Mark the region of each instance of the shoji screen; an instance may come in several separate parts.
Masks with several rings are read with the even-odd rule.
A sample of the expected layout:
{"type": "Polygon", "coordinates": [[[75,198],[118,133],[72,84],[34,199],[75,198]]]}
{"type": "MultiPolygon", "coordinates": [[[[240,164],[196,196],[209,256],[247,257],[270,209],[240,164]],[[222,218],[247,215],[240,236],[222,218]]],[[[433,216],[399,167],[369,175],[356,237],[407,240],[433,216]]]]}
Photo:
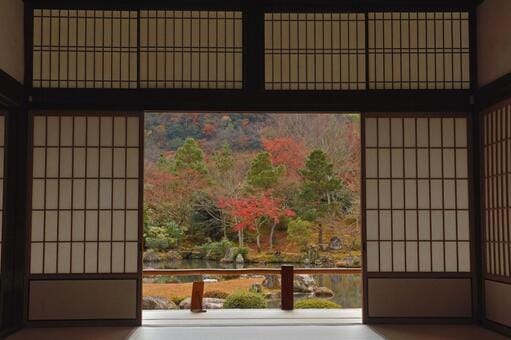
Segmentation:
{"type": "Polygon", "coordinates": [[[265,87],[269,90],[353,90],[376,89],[470,89],[469,12],[370,12],[368,13],[265,13],[265,87]]]}
{"type": "Polygon", "coordinates": [[[402,12],[394,13],[387,12],[383,13],[368,13],[368,42],[369,88],[374,89],[470,89],[469,20],[469,14],[465,12],[402,12]]]}
{"type": "Polygon", "coordinates": [[[265,13],[265,88],[271,90],[361,90],[366,88],[365,46],[365,15],[361,13],[265,13]]]}
{"type": "Polygon", "coordinates": [[[482,200],[484,233],[483,231],[484,247],[485,295],[485,310],[487,319],[511,328],[511,316],[509,312],[511,305],[511,162],[511,102],[500,104],[484,113],[481,119],[483,135],[483,195],[482,200]]]}
{"type": "Polygon", "coordinates": [[[142,175],[141,171],[143,144],[141,136],[142,116],[138,114],[113,114],[108,112],[96,114],[52,114],[34,113],[33,120],[32,159],[32,188],[30,254],[30,296],[29,319],[136,319],[138,302],[141,219],[142,197],[141,193],[142,175]],[[56,291],[67,299],[51,300],[53,294],[48,291],[56,291]],[[76,295],[83,287],[88,293],[76,295]],[[122,304],[114,300],[122,298],[122,304]]]}
{"type": "Polygon", "coordinates": [[[436,317],[470,317],[472,309],[471,264],[471,224],[470,212],[468,119],[464,116],[410,115],[365,115],[363,127],[364,135],[364,192],[363,196],[365,259],[364,265],[367,275],[367,314],[369,318],[436,317]]]}
{"type": "Polygon", "coordinates": [[[137,66],[138,60],[137,47],[138,13],[134,11],[109,11],[50,9],[35,9],[34,13],[33,52],[33,88],[137,88],[137,66]]]}
{"type": "Polygon", "coordinates": [[[145,88],[175,88],[238,89],[242,88],[242,58],[243,44],[242,13],[233,11],[158,11],[150,10],[140,12],[140,87],[145,88]]]}

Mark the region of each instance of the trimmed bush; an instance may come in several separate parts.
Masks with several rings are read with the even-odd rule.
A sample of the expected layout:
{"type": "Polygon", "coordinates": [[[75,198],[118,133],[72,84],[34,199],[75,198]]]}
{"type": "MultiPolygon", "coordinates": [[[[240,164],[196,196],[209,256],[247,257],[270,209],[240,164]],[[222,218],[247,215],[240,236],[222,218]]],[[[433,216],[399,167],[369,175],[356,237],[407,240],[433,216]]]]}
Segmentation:
{"type": "Polygon", "coordinates": [[[249,292],[236,292],[227,296],[224,305],[224,309],[251,309],[266,308],[266,302],[263,296],[260,294],[249,292]]]}
{"type": "Polygon", "coordinates": [[[340,305],[328,300],[316,298],[309,298],[311,299],[306,299],[300,300],[295,303],[295,308],[298,309],[332,309],[341,308],[341,306],[340,305]]]}
{"type": "Polygon", "coordinates": [[[226,299],[229,294],[225,292],[217,290],[213,290],[211,291],[207,291],[204,293],[204,297],[212,298],[225,299],[226,299]]]}
{"type": "Polygon", "coordinates": [[[179,306],[179,305],[182,301],[186,299],[186,297],[184,296],[172,296],[171,295],[170,300],[173,302],[177,305],[179,306]]]}
{"type": "Polygon", "coordinates": [[[219,242],[212,242],[204,244],[200,246],[200,252],[202,257],[207,259],[216,261],[221,259],[224,257],[227,250],[232,247],[232,243],[225,239],[219,242]]]}
{"type": "Polygon", "coordinates": [[[232,260],[234,261],[238,255],[239,254],[241,254],[244,260],[247,260],[248,258],[248,248],[246,247],[233,247],[232,250],[233,257],[232,260]]]}

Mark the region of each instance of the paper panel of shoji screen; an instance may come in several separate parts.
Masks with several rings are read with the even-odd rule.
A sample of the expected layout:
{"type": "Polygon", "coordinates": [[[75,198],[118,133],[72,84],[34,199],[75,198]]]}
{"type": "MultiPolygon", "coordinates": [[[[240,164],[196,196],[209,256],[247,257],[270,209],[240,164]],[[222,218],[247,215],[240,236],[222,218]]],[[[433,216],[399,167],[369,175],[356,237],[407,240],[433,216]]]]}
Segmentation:
{"type": "Polygon", "coordinates": [[[485,264],[486,274],[500,277],[511,278],[511,272],[511,157],[511,105],[504,105],[498,109],[485,113],[483,117],[484,145],[484,168],[483,172],[484,184],[484,234],[486,263],[485,264]]]}
{"type": "Polygon", "coordinates": [[[365,119],[365,183],[366,191],[364,199],[365,205],[367,252],[367,272],[467,272],[471,271],[470,254],[470,233],[467,120],[463,118],[404,117],[388,118],[369,118],[365,119]]]}
{"type": "Polygon", "coordinates": [[[138,61],[137,48],[138,13],[133,11],[87,10],[49,9],[35,9],[33,13],[33,88],[137,88],[137,65],[138,61]]]}
{"type": "Polygon", "coordinates": [[[77,273],[136,273],[137,269],[139,238],[139,217],[141,201],[139,189],[140,180],[139,165],[142,144],[139,135],[140,116],[102,114],[104,115],[65,115],[53,116],[35,115],[33,119],[33,147],[30,272],[34,274],[77,273]]]}
{"type": "Polygon", "coordinates": [[[152,10],[140,12],[140,87],[145,88],[174,88],[241,89],[243,84],[242,70],[243,52],[243,33],[242,12],[234,11],[161,11],[152,10]]]}
{"type": "Polygon", "coordinates": [[[378,13],[368,13],[368,41],[369,89],[470,89],[469,14],[466,12],[380,12],[378,13]]]}
{"type": "Polygon", "coordinates": [[[265,13],[265,89],[270,90],[362,90],[366,88],[365,37],[365,15],[361,13],[265,13]]]}

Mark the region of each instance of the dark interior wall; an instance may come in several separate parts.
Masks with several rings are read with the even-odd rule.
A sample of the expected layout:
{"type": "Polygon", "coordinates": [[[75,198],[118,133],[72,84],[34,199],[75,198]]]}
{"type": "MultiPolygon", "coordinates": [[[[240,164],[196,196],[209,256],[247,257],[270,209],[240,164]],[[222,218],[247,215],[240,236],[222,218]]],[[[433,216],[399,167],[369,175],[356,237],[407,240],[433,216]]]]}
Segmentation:
{"type": "Polygon", "coordinates": [[[3,213],[2,262],[0,290],[0,337],[21,327],[23,320],[23,282],[25,263],[24,253],[25,245],[25,230],[24,211],[26,190],[23,175],[26,168],[25,163],[26,131],[25,91],[23,86],[24,78],[24,4],[22,0],[0,0],[0,109],[5,119],[4,185],[3,213]]]}
{"type": "Polygon", "coordinates": [[[0,48],[2,52],[0,55],[0,70],[2,70],[21,83],[23,83],[24,77],[24,23],[23,19],[24,11],[24,5],[22,0],[0,0],[0,21],[1,25],[0,34],[0,48]]]}

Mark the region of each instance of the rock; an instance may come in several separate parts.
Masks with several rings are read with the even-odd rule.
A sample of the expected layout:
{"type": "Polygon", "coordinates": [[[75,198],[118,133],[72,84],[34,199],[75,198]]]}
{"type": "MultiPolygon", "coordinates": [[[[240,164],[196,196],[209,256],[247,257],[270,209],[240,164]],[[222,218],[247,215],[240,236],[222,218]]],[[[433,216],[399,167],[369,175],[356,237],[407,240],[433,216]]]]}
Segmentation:
{"type": "Polygon", "coordinates": [[[326,287],[316,287],[313,291],[314,296],[317,297],[332,297],[334,296],[334,292],[330,289],[326,287]]]}
{"type": "Polygon", "coordinates": [[[278,275],[265,275],[265,278],[262,283],[262,286],[269,289],[280,289],[281,287],[280,280],[278,275]]]}
{"type": "Polygon", "coordinates": [[[235,262],[238,264],[243,264],[244,262],[244,260],[242,254],[238,254],[236,257],[235,262]]]}
{"type": "Polygon", "coordinates": [[[255,293],[262,293],[263,289],[262,285],[258,283],[255,283],[250,286],[249,291],[255,293]]]}
{"type": "MultiPolygon", "coordinates": [[[[222,309],[225,301],[224,299],[214,298],[204,298],[203,301],[203,309],[222,309]]],[[[179,304],[179,309],[190,309],[191,303],[191,298],[189,297],[185,299],[179,304]]]]}
{"type": "Polygon", "coordinates": [[[340,238],[336,236],[335,236],[331,238],[329,243],[328,248],[332,250],[340,250],[342,247],[342,242],[340,238]]]}
{"type": "Polygon", "coordinates": [[[306,258],[303,260],[303,264],[308,265],[310,265],[311,262],[309,258],[306,258]]]}
{"type": "Polygon", "coordinates": [[[170,261],[177,261],[182,260],[182,256],[181,255],[178,251],[172,250],[171,250],[164,254],[165,260],[170,261]]]}
{"type": "Polygon", "coordinates": [[[178,306],[173,302],[164,297],[158,296],[144,296],[143,299],[142,308],[145,310],[159,310],[178,309],[178,306]]]}
{"type": "Polygon", "coordinates": [[[281,292],[279,291],[274,291],[272,292],[266,292],[264,295],[265,299],[273,300],[280,299],[281,297],[281,292]]]}
{"type": "Polygon", "coordinates": [[[218,282],[218,279],[211,278],[210,278],[203,279],[203,282],[208,283],[214,283],[218,282]]]}
{"type": "Polygon", "coordinates": [[[157,262],[161,260],[159,255],[153,250],[149,249],[143,255],[143,261],[146,262],[157,262]]]}
{"type": "Polygon", "coordinates": [[[228,263],[233,262],[234,256],[234,249],[231,247],[229,247],[226,251],[226,252],[224,256],[221,260],[221,262],[228,263]]]}
{"type": "Polygon", "coordinates": [[[308,275],[295,275],[293,283],[294,286],[293,289],[296,292],[313,292],[316,287],[316,284],[312,276],[308,275]]]}

